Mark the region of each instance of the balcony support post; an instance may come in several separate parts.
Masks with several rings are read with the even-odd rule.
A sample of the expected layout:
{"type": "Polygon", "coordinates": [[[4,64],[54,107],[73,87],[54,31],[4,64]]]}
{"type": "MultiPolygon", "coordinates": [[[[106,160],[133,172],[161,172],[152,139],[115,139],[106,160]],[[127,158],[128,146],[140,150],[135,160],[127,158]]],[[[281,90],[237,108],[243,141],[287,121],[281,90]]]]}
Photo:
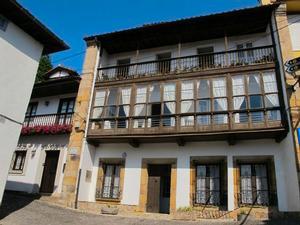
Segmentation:
{"type": "Polygon", "coordinates": [[[234,189],[234,170],[233,157],[232,155],[228,155],[227,158],[227,186],[228,184],[227,191],[228,191],[227,198],[227,210],[229,211],[233,211],[235,207],[234,189]]]}
{"type": "Polygon", "coordinates": [[[136,58],[135,56],[136,60],[135,71],[135,75],[136,77],[138,73],[138,69],[139,55],[139,48],[137,48],[136,51],[136,58]]]}
{"type": "MultiPolygon", "coordinates": [[[[180,71],[181,69],[181,59],[178,58],[176,62],[177,63],[176,68],[176,69],[180,71]]],[[[178,56],[176,57],[181,57],[181,42],[179,42],[178,45],[178,56]]]]}
{"type": "Polygon", "coordinates": [[[225,63],[227,67],[229,65],[228,52],[227,54],[228,48],[228,38],[226,32],[224,35],[224,41],[225,53],[226,51],[225,56],[225,63]]]}

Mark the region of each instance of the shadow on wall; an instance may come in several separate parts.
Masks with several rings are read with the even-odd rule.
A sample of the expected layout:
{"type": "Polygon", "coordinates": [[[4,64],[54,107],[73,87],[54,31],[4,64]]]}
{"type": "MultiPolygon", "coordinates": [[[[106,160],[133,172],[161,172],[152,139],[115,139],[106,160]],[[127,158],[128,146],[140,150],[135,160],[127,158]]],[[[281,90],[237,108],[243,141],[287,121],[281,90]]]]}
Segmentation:
{"type": "Polygon", "coordinates": [[[39,193],[40,186],[37,184],[28,183],[13,181],[9,181],[9,179],[6,183],[6,185],[5,190],[10,191],[22,192],[27,193],[35,194],[39,193]]]}
{"type": "Polygon", "coordinates": [[[0,207],[0,220],[4,219],[6,217],[12,213],[28,205],[33,201],[40,198],[40,195],[36,194],[30,194],[18,192],[9,191],[5,191],[3,198],[2,204],[0,207]]]}

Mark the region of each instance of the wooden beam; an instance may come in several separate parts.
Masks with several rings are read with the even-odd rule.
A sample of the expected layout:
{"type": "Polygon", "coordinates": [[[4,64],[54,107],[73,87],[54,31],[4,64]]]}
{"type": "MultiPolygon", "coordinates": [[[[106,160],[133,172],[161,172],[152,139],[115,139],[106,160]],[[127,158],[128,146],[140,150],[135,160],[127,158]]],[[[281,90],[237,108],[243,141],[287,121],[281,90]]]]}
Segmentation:
{"type": "Polygon", "coordinates": [[[183,138],[176,138],[176,143],[177,141],[178,146],[185,146],[185,142],[186,143],[183,138]]]}
{"type": "Polygon", "coordinates": [[[280,143],[287,135],[287,133],[283,132],[282,133],[278,135],[275,137],[275,141],[276,143],[280,143]]]}
{"type": "Polygon", "coordinates": [[[234,135],[230,135],[229,137],[228,135],[227,141],[230,146],[235,145],[237,141],[235,136],[234,135]]]}
{"type": "Polygon", "coordinates": [[[132,147],[137,148],[138,148],[140,144],[139,141],[138,141],[134,139],[130,141],[129,142],[129,143],[132,147]]]}

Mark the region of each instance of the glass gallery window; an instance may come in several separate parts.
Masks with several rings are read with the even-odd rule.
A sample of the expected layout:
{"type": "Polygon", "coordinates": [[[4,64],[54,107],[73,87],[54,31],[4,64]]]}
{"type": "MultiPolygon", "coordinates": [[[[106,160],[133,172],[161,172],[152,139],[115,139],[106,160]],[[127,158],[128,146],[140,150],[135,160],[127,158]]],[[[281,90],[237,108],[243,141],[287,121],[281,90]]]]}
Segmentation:
{"type": "Polygon", "coordinates": [[[147,121],[147,127],[157,127],[161,125],[164,126],[175,126],[175,118],[174,114],[176,113],[176,101],[175,99],[176,87],[175,83],[167,83],[163,84],[155,83],[154,84],[137,86],[136,92],[136,96],[134,110],[134,128],[144,128],[147,121]],[[147,117],[147,120],[144,119],[147,117]]]}
{"type": "Polygon", "coordinates": [[[120,128],[128,128],[128,121],[130,105],[131,87],[123,87],[121,88],[113,88],[97,90],[95,94],[94,103],[93,113],[92,115],[93,119],[104,119],[100,122],[102,122],[101,127],[105,129],[120,128]]]}
{"type": "Polygon", "coordinates": [[[233,110],[235,110],[234,117],[234,123],[247,123],[250,117],[252,123],[258,123],[263,122],[265,118],[264,115],[263,108],[267,108],[267,119],[270,121],[280,120],[280,110],[275,107],[279,107],[279,103],[277,85],[275,74],[272,72],[264,72],[263,74],[259,74],[239,75],[232,77],[233,110]],[[249,114],[246,111],[247,109],[252,110],[249,114]]]}

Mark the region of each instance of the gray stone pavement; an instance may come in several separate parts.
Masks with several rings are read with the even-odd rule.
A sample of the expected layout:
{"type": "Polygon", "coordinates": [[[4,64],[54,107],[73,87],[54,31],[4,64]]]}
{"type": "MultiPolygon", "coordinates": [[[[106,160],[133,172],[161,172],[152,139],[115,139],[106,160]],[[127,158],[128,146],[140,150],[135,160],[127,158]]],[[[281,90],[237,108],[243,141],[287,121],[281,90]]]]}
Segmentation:
{"type": "Polygon", "coordinates": [[[22,196],[9,193],[5,195],[4,201],[0,209],[0,225],[62,225],[66,224],[79,225],[193,225],[197,224],[202,225],[215,225],[219,224],[230,225],[279,225],[300,225],[300,221],[291,220],[257,221],[246,221],[245,223],[229,221],[224,221],[203,220],[195,222],[178,221],[170,220],[146,219],[138,217],[135,218],[131,217],[109,216],[91,214],[87,213],[83,213],[75,210],[67,209],[52,205],[27,196],[22,196]]]}

